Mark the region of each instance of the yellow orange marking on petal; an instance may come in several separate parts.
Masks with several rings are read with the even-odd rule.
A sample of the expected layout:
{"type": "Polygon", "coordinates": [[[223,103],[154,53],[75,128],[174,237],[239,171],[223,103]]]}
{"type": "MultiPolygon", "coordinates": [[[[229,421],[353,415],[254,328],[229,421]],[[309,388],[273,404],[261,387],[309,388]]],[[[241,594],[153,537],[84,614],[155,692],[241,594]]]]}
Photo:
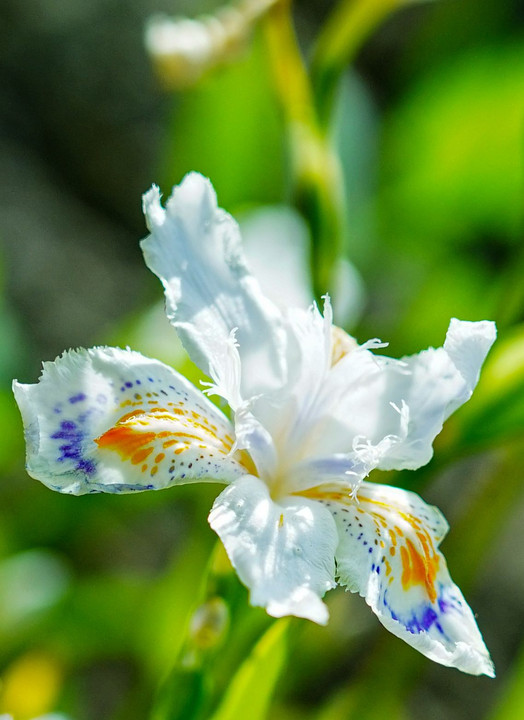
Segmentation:
{"type": "Polygon", "coordinates": [[[430,555],[424,546],[424,555],[420,553],[408,537],[406,540],[406,546],[400,546],[401,558],[403,569],[401,581],[404,590],[407,590],[414,585],[424,585],[426,589],[429,599],[433,602],[437,599],[437,593],[435,587],[435,581],[438,569],[439,558],[437,554],[430,555]]]}
{"type": "MultiPolygon", "coordinates": [[[[432,540],[428,533],[422,526],[422,521],[414,515],[382,502],[367,498],[363,498],[363,503],[369,503],[376,507],[382,508],[389,513],[394,512],[413,530],[415,536],[420,544],[418,549],[409,537],[405,537],[404,542],[400,547],[401,559],[403,570],[401,579],[404,590],[408,590],[415,585],[423,585],[431,602],[435,602],[437,595],[435,584],[439,562],[439,557],[434,548],[432,540]]],[[[404,532],[395,524],[393,533],[390,528],[389,531],[393,546],[397,545],[395,534],[404,539],[404,532]]],[[[389,554],[393,554],[394,547],[391,547],[389,554]]]]}
{"type": "Polygon", "coordinates": [[[142,409],[137,409],[139,410],[134,410],[124,415],[119,419],[118,424],[122,424],[132,418],[137,417],[144,414],[144,410],[142,409]]]}
{"type": "Polygon", "coordinates": [[[358,347],[357,342],[343,330],[337,326],[333,325],[331,329],[331,366],[333,366],[349,353],[358,347]]]}
{"type": "Polygon", "coordinates": [[[144,461],[153,451],[153,447],[148,447],[150,448],[146,448],[139,450],[131,456],[131,462],[133,465],[137,465],[144,461]]]}
{"type": "MultiPolygon", "coordinates": [[[[164,441],[162,445],[164,449],[166,449],[180,443],[181,442],[177,439],[173,440],[164,441]]],[[[161,435],[164,437],[170,433],[168,433],[164,434],[161,435]]]]}
{"type": "MultiPolygon", "coordinates": [[[[355,505],[356,501],[361,503],[361,507],[354,506],[354,510],[360,514],[366,513],[375,525],[375,534],[382,536],[381,528],[387,529],[391,542],[389,549],[389,555],[394,558],[398,547],[402,566],[401,582],[405,591],[416,585],[423,586],[431,602],[435,602],[437,595],[435,584],[439,563],[439,556],[434,547],[433,539],[424,527],[421,520],[411,513],[388,504],[359,494],[357,501],[353,499],[350,492],[336,491],[318,486],[295,494],[319,500],[331,500],[346,505],[355,505]],[[393,514],[398,516],[406,525],[403,529],[397,525],[390,528],[387,517],[393,514]]],[[[387,576],[391,575],[391,564],[384,558],[387,576]]],[[[384,540],[375,540],[375,544],[385,547],[384,540]]]]}
{"type": "Polygon", "coordinates": [[[316,486],[292,494],[314,499],[325,500],[331,500],[345,504],[354,504],[350,496],[350,492],[344,493],[344,492],[327,489],[321,486],[316,486]]]}
{"type": "Polygon", "coordinates": [[[155,433],[151,432],[138,432],[131,426],[117,424],[95,440],[98,446],[103,449],[107,449],[115,451],[124,459],[128,459],[135,454],[137,450],[151,443],[155,437],[155,433]]]}
{"type": "Polygon", "coordinates": [[[258,476],[258,472],[256,467],[249,453],[245,450],[240,450],[235,452],[234,456],[237,461],[242,464],[249,474],[256,476],[258,476]]]}

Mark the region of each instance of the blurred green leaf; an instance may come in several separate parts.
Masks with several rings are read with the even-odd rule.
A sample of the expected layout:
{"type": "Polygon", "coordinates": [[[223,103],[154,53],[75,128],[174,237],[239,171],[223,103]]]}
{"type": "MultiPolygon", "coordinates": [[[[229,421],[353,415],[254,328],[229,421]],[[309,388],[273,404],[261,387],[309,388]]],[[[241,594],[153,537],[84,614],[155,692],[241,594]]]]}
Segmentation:
{"type": "Polygon", "coordinates": [[[0,388],[0,433],[2,440],[0,443],[0,468],[4,469],[8,469],[17,463],[18,459],[24,452],[24,440],[23,429],[19,411],[14,400],[11,390],[0,388]]]}
{"type": "Polygon", "coordinates": [[[249,657],[241,666],[231,683],[221,704],[216,713],[212,716],[212,720],[263,720],[266,716],[274,689],[286,660],[288,620],[281,620],[274,623],[258,642],[249,657]]]}
{"type": "Polygon", "coordinates": [[[179,181],[186,172],[197,170],[212,178],[221,206],[232,210],[237,203],[281,201],[283,193],[284,155],[282,120],[279,116],[268,73],[267,63],[259,36],[255,35],[251,48],[243,59],[215,73],[195,88],[179,95],[174,109],[163,172],[163,185],[166,190],[179,181]]]}
{"type": "Polygon", "coordinates": [[[381,194],[383,230],[389,241],[419,256],[432,257],[441,252],[441,243],[452,243],[453,249],[476,238],[503,237],[507,243],[519,237],[522,224],[522,124],[524,112],[524,54],[522,43],[497,47],[477,48],[451,60],[423,78],[411,93],[386,121],[383,165],[387,169],[381,194]]]}
{"type": "Polygon", "coordinates": [[[210,688],[208,678],[202,668],[186,668],[177,666],[163,684],[149,720],[196,720],[205,717],[204,712],[208,702],[210,688]]]}
{"type": "Polygon", "coordinates": [[[150,587],[147,613],[138,629],[141,653],[148,666],[152,677],[156,678],[179,657],[186,638],[189,620],[201,591],[202,577],[205,573],[210,549],[214,540],[208,536],[204,536],[196,529],[187,540],[186,550],[173,563],[170,569],[150,587]]]}
{"type": "Polygon", "coordinates": [[[0,256],[0,375],[0,384],[7,386],[16,372],[23,364],[26,349],[22,340],[22,335],[19,328],[19,324],[14,316],[8,303],[4,297],[5,293],[4,284],[4,260],[3,252],[0,256]]]}
{"type": "Polygon", "coordinates": [[[524,708],[524,648],[521,648],[520,653],[512,668],[510,676],[507,681],[501,698],[493,712],[488,715],[489,720],[515,720],[523,716],[524,708]]]}
{"type": "Polygon", "coordinates": [[[11,556],[0,564],[0,632],[4,637],[13,635],[20,631],[20,626],[32,621],[42,613],[52,607],[62,598],[71,581],[69,570],[62,558],[47,550],[35,549],[11,556]]]}
{"type": "Polygon", "coordinates": [[[347,72],[341,79],[337,95],[335,112],[333,120],[334,139],[341,162],[344,178],[348,222],[347,235],[347,246],[343,250],[353,262],[369,259],[376,243],[375,210],[375,195],[377,179],[378,121],[377,108],[371,93],[363,80],[354,72],[347,72]]]}

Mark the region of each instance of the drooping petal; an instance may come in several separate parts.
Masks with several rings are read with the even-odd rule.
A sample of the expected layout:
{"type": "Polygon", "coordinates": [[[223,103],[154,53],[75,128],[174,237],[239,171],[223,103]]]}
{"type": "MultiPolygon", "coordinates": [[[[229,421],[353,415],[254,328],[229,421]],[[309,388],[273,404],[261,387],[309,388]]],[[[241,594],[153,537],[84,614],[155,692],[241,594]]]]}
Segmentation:
{"type": "Polygon", "coordinates": [[[224,415],[184,378],[164,364],[131,351],[112,348],[68,351],[54,362],[44,363],[42,376],[36,385],[13,384],[13,389],[24,420],[27,448],[27,467],[29,474],[53,489],[67,494],[81,494],[93,492],[126,492],[149,489],[158,489],[177,484],[198,481],[228,482],[247,471],[230,452],[234,441],[232,426],[224,415]]]}
{"type": "Polygon", "coordinates": [[[216,195],[209,181],[197,173],[191,173],[175,188],[164,209],[161,205],[159,190],[154,186],[144,197],[144,209],[151,234],[141,243],[147,265],[161,280],[165,289],[168,315],[193,360],[226,393],[228,401],[235,410],[241,398],[247,399],[261,392],[280,387],[284,380],[281,316],[279,312],[261,292],[257,282],[249,272],[244,259],[237,223],[224,211],[217,207],[216,195]],[[235,330],[242,370],[239,387],[235,387],[238,378],[227,368],[232,356],[227,347],[235,330]],[[233,378],[232,387],[227,387],[226,378],[233,378]]]}
{"type": "Polygon", "coordinates": [[[339,581],[350,590],[363,596],[386,628],[431,659],[447,666],[453,666],[467,673],[494,676],[493,666],[472,613],[461,592],[451,579],[443,556],[437,548],[448,529],[446,521],[437,509],[426,504],[414,493],[365,481],[359,489],[356,500],[344,493],[316,493],[317,498],[332,511],[340,537],[336,555],[339,581]]]}
{"type": "Polygon", "coordinates": [[[272,500],[267,487],[259,478],[246,476],[225,489],[216,500],[209,517],[210,524],[220,537],[241,580],[250,590],[250,600],[253,605],[265,607],[269,614],[276,617],[291,615],[307,618],[321,624],[327,623],[328,610],[320,598],[334,585],[334,555],[337,542],[336,528],[330,513],[319,504],[304,498],[288,498],[278,503],[272,500]]]}

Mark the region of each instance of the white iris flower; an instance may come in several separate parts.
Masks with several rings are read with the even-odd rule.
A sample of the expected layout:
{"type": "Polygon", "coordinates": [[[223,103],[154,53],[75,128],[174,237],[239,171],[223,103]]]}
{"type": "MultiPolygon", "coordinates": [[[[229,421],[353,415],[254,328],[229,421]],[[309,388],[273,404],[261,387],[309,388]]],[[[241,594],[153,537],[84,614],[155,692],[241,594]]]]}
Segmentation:
{"type": "Polygon", "coordinates": [[[338,583],[363,596],[385,627],[433,660],[469,673],[494,676],[493,666],[469,606],[452,580],[438,546],[449,528],[441,513],[414,493],[364,480],[372,469],[416,469],[431,460],[433,442],[445,419],[471,396],[481,365],[496,336],[494,323],[451,321],[444,345],[398,361],[372,353],[381,344],[375,340],[360,345],[332,323],[331,305],[326,297],[322,316],[318,309],[279,311],[263,294],[246,266],[236,221],[218,207],[211,182],[194,173],[187,176],[162,208],[158,189],[154,186],[143,199],[150,234],[142,243],[146,263],[164,284],[168,316],[193,360],[212,379],[206,392],[222,396],[231,407],[231,421],[191,384],[170,367],[132,351],[105,347],[65,352],[56,362],[45,363],[40,381],[36,385],[13,384],[25,425],[28,473],[56,491],[65,493],[128,492],[202,481],[226,484],[210,512],[209,523],[220,537],[242,582],[249,588],[251,604],[264,607],[271,616],[297,615],[324,624],[329,616],[321,597],[338,583]]]}

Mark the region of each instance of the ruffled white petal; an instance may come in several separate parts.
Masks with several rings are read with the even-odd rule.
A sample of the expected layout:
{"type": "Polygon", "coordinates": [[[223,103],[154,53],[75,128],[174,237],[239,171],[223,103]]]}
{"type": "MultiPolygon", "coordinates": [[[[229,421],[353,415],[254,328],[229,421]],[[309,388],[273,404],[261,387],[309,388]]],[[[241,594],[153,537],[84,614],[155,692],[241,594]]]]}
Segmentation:
{"type": "Polygon", "coordinates": [[[315,410],[331,361],[331,325],[332,313],[329,298],[325,298],[324,317],[314,304],[306,311],[295,309],[289,310],[285,318],[285,327],[288,340],[286,353],[287,379],[286,386],[277,393],[267,394],[257,398],[253,404],[253,413],[269,431],[273,437],[280,456],[280,460],[288,466],[301,460],[304,455],[308,455],[307,446],[316,415],[315,410]]]}
{"type": "Polygon", "coordinates": [[[406,362],[407,374],[397,374],[391,377],[388,388],[389,400],[395,403],[405,402],[409,410],[409,421],[407,434],[403,442],[396,444],[377,466],[382,469],[415,469],[427,463],[433,455],[432,443],[441,430],[444,422],[452,413],[469,399],[477,383],[482,364],[496,337],[496,328],[493,322],[464,322],[452,318],[443,348],[425,350],[418,355],[402,359],[406,362]]]}
{"type": "Polygon", "coordinates": [[[431,348],[416,355],[397,360],[375,354],[370,350],[381,346],[376,340],[348,352],[334,364],[326,376],[316,403],[311,409],[310,420],[313,429],[308,440],[307,452],[313,454],[346,453],[358,443],[362,448],[365,443],[377,449],[375,467],[382,469],[415,469],[429,462],[433,452],[432,443],[450,414],[469,399],[477,381],[481,365],[495,338],[495,325],[490,322],[463,322],[452,319],[444,347],[436,349],[431,348]]]}
{"type": "MultiPolygon", "coordinates": [[[[284,449],[298,462],[312,458],[352,452],[356,444],[367,442],[377,446],[387,435],[400,433],[402,424],[399,414],[384,398],[380,391],[385,380],[389,365],[400,366],[397,361],[375,355],[367,348],[381,346],[378,341],[354,347],[349,337],[345,335],[344,344],[340,345],[338,333],[333,336],[326,352],[324,342],[324,332],[317,331],[317,350],[301,360],[303,364],[309,363],[309,376],[304,372],[302,376],[305,380],[298,386],[303,397],[295,405],[301,409],[299,420],[291,418],[287,421],[292,430],[289,436],[293,443],[284,449]]],[[[287,437],[284,426],[277,436],[287,437]]]]}
{"type": "Polygon", "coordinates": [[[474,675],[494,675],[493,665],[471,611],[458,587],[451,580],[444,557],[437,549],[448,528],[446,521],[437,509],[427,505],[414,493],[386,486],[364,482],[358,492],[356,500],[348,494],[317,492],[317,498],[331,509],[341,538],[336,553],[339,581],[353,591],[361,594],[386,628],[431,659],[474,675]]]}
{"type": "Polygon", "coordinates": [[[13,388],[24,421],[27,449],[27,467],[29,474],[53,489],[64,493],[79,494],[94,492],[126,492],[149,489],[160,489],[171,485],[199,481],[228,482],[246,473],[246,469],[231,452],[234,441],[233,429],[227,418],[184,378],[166,365],[131,351],[112,348],[95,348],[88,350],[69,351],[52,363],[45,363],[40,381],[32,385],[14,383],[13,388]]]}
{"type": "Polygon", "coordinates": [[[496,327],[494,323],[489,321],[471,322],[458,320],[453,318],[450,323],[444,344],[444,349],[457,369],[464,379],[464,397],[458,399],[459,404],[465,402],[470,396],[478,381],[481,367],[488,353],[496,338],[496,327]]]}
{"type": "Polygon", "coordinates": [[[250,601],[254,606],[264,606],[269,614],[276,617],[291,615],[307,618],[321,624],[327,623],[328,610],[320,598],[334,585],[334,556],[337,543],[337,532],[331,514],[319,504],[304,498],[289,497],[277,503],[271,499],[267,486],[257,477],[247,476],[236,481],[222,492],[215,502],[209,518],[210,525],[220,537],[241,580],[250,590],[250,601]]]}
{"type": "Polygon", "coordinates": [[[283,337],[280,313],[262,294],[257,282],[250,274],[245,263],[237,224],[230,215],[217,207],[216,195],[209,181],[197,173],[191,173],[175,188],[164,209],[161,205],[159,189],[154,187],[144,195],[144,209],[151,234],[141,243],[147,265],[161,280],[165,289],[168,315],[192,358],[206,374],[210,376],[234,409],[240,398],[248,399],[254,395],[283,386],[284,379],[283,354],[283,337]],[[242,370],[241,378],[229,369],[231,334],[235,330],[242,370]],[[232,379],[231,387],[223,380],[227,378],[232,379]]]}

